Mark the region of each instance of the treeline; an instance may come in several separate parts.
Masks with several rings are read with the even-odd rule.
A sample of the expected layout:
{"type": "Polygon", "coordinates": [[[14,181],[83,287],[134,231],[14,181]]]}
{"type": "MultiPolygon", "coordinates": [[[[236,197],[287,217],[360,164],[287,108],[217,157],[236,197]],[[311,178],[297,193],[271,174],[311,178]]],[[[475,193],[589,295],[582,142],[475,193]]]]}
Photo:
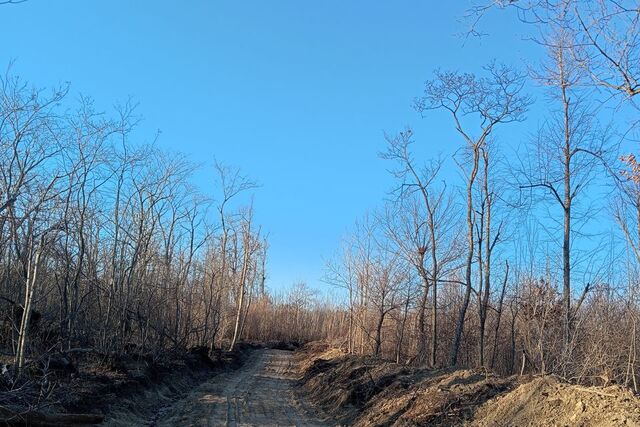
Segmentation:
{"type": "Polygon", "coordinates": [[[471,10],[472,34],[477,34],[486,14],[513,11],[546,54],[542,60],[526,72],[491,62],[478,73],[437,70],[413,103],[418,114],[450,124],[453,159],[417,159],[414,150],[420,140],[411,128],[387,137],[387,148],[382,154],[396,183],[390,197],[380,209],[360,220],[328,266],[327,281],[346,290],[349,329],[343,344],[349,352],[382,356],[399,362],[434,366],[482,366],[504,373],[555,373],[573,382],[606,383],[613,381],[638,389],[638,357],[640,204],[639,169],[634,155],[621,155],[620,144],[632,141],[637,132],[635,96],[640,92],[639,13],[636,2],[566,0],[562,1],[490,2],[471,10]],[[527,120],[527,112],[544,104],[543,120],[528,127],[530,135],[514,136],[504,131],[527,120]],[[537,102],[525,92],[533,86],[542,96],[537,102]],[[456,166],[460,178],[452,177],[451,166],[456,166]],[[612,122],[606,115],[615,110],[612,122]]]}
{"type": "Polygon", "coordinates": [[[273,291],[267,296],[256,301],[249,312],[244,338],[248,340],[266,343],[273,341],[279,341],[292,344],[303,344],[311,341],[328,340],[339,344],[341,339],[346,336],[348,323],[348,313],[336,299],[311,288],[301,281],[286,289],[279,292],[273,291]]]}
{"type": "Polygon", "coordinates": [[[308,308],[308,301],[289,301],[289,297],[272,298],[265,290],[265,269],[268,244],[255,220],[248,195],[257,185],[234,168],[216,164],[217,183],[212,182],[210,195],[202,194],[192,183],[194,168],[183,156],[168,154],[151,145],[138,144],[135,130],[139,120],[132,105],[125,105],[110,115],[96,111],[90,99],[71,100],[67,86],[39,91],[10,73],[0,80],[0,307],[1,319],[0,348],[5,357],[11,356],[13,369],[19,373],[28,362],[41,360],[54,352],[94,352],[107,355],[129,352],[153,354],[199,346],[228,350],[241,338],[301,340],[308,335],[299,311],[308,308]],[[264,329],[265,318],[279,323],[279,335],[264,329]]]}
{"type": "Polygon", "coordinates": [[[0,262],[0,350],[17,376],[28,363],[46,361],[51,355],[88,352],[105,355],[132,353],[159,356],[168,351],[182,351],[199,346],[211,351],[232,349],[238,340],[302,342],[344,335],[345,312],[301,283],[275,293],[265,288],[268,242],[254,219],[250,193],[258,186],[236,168],[215,163],[216,182],[211,182],[211,194],[204,194],[192,184],[195,167],[182,155],[166,153],[152,145],[137,143],[136,129],[139,120],[132,105],[123,105],[110,116],[96,110],[89,98],[71,102],[67,85],[50,91],[35,89],[9,73],[0,80],[0,262]]]}

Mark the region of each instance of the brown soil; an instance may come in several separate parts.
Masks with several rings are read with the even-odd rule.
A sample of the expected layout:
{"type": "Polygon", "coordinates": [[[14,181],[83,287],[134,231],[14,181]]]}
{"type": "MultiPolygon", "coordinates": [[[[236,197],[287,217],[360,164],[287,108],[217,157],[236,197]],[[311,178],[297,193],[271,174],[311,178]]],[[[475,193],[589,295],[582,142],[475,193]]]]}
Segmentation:
{"type": "Polygon", "coordinates": [[[335,422],[315,411],[303,401],[296,392],[297,371],[292,351],[264,349],[253,352],[242,368],[234,372],[223,373],[202,384],[167,410],[157,422],[156,426],[334,426],[335,422]]]}
{"type": "Polygon", "coordinates": [[[456,426],[460,425],[482,427],[505,426],[591,426],[595,427],[620,426],[640,426],[640,399],[623,387],[584,387],[563,383],[554,377],[516,377],[502,378],[482,370],[434,370],[413,368],[365,357],[349,356],[335,349],[328,349],[316,344],[300,351],[299,362],[305,373],[302,382],[312,402],[327,410],[343,424],[358,426],[456,426]]]}
{"type": "Polygon", "coordinates": [[[493,400],[478,408],[470,425],[479,427],[518,426],[542,427],[549,426],[640,426],[640,400],[627,389],[619,386],[601,387],[582,387],[563,383],[552,377],[540,377],[519,386],[512,392],[493,400]]]}

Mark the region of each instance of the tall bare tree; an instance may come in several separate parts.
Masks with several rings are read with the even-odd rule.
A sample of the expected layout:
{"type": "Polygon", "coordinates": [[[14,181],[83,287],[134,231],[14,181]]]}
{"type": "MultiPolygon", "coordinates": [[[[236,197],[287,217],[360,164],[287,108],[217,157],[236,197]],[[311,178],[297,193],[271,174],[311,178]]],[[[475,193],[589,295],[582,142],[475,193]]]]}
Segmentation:
{"type": "Polygon", "coordinates": [[[443,110],[449,114],[453,121],[457,132],[464,142],[465,157],[461,165],[466,177],[466,207],[467,251],[464,278],[465,291],[457,322],[456,330],[450,352],[449,363],[453,365],[457,364],[460,342],[473,287],[473,267],[475,244],[474,234],[475,214],[473,198],[476,181],[480,168],[481,153],[496,128],[503,124],[524,120],[525,113],[531,102],[530,98],[522,94],[525,76],[507,67],[492,64],[484,68],[488,76],[482,77],[464,73],[436,71],[434,79],[426,82],[423,96],[417,99],[415,103],[416,109],[422,113],[432,110],[443,110]]]}
{"type": "MultiPolygon", "coordinates": [[[[563,25],[558,25],[555,32],[545,43],[548,49],[548,61],[543,67],[538,79],[546,86],[550,97],[557,107],[552,111],[553,115],[543,126],[535,142],[535,152],[530,155],[534,161],[521,188],[543,190],[562,210],[562,275],[563,289],[562,296],[564,315],[564,341],[567,351],[571,338],[572,326],[575,310],[572,306],[572,256],[571,249],[573,210],[578,195],[586,190],[590,182],[601,166],[608,149],[606,134],[599,129],[594,118],[595,114],[589,107],[586,96],[581,84],[585,76],[582,68],[571,55],[566,39],[573,37],[563,25]]],[[[582,290],[581,302],[589,289],[588,282],[582,290]]]]}

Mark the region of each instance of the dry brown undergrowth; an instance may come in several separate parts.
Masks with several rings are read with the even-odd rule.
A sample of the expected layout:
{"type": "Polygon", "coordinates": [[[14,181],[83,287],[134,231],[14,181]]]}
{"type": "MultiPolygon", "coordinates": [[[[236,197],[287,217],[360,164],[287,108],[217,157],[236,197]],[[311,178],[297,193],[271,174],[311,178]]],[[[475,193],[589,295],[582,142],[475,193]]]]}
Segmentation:
{"type": "Polygon", "coordinates": [[[488,372],[472,369],[446,369],[436,370],[408,367],[367,357],[347,355],[340,351],[315,344],[306,348],[300,357],[304,386],[313,401],[347,424],[357,426],[373,426],[464,425],[481,427],[498,426],[640,426],[640,399],[621,386],[598,387],[585,387],[563,383],[554,377],[513,377],[502,378],[488,372]]]}

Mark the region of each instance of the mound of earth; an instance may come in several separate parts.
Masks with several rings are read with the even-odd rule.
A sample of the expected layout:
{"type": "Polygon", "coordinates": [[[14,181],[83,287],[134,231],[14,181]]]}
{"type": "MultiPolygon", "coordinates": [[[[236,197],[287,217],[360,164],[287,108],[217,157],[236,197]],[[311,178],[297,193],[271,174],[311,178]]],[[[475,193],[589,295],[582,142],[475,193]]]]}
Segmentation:
{"type": "Polygon", "coordinates": [[[75,352],[64,355],[54,355],[50,357],[56,363],[47,363],[49,370],[46,376],[38,375],[39,371],[33,368],[20,378],[21,383],[14,384],[6,380],[0,383],[0,425],[88,425],[104,421],[104,425],[146,425],[167,405],[216,373],[239,368],[256,345],[240,343],[234,352],[218,352],[209,358],[207,348],[194,348],[187,352],[168,353],[159,358],[146,354],[133,353],[105,355],[90,351],[75,352]]]}
{"type": "Polygon", "coordinates": [[[511,392],[490,401],[478,408],[470,425],[479,427],[500,426],[603,426],[640,426],[640,400],[631,391],[620,386],[600,387],[584,387],[566,384],[553,377],[538,377],[518,387],[511,392]]]}
{"type": "Polygon", "coordinates": [[[361,356],[347,355],[338,350],[316,344],[301,351],[300,364],[303,374],[302,383],[312,401],[345,424],[357,426],[440,426],[462,425],[482,427],[497,426],[640,426],[640,399],[622,387],[583,387],[564,383],[553,377],[499,377],[485,370],[469,369],[444,369],[436,370],[403,366],[392,362],[361,356]]]}

